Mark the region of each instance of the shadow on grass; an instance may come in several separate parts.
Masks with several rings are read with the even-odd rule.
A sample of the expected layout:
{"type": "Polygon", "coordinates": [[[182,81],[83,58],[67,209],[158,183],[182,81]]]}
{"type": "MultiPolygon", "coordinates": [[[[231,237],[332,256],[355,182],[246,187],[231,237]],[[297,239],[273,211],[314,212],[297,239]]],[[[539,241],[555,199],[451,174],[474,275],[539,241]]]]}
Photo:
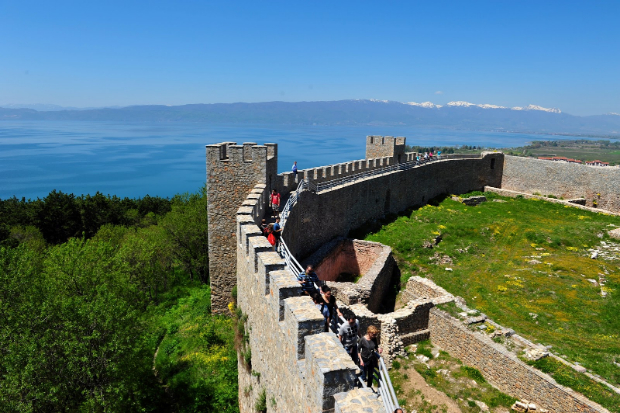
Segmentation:
{"type": "Polygon", "coordinates": [[[449,197],[449,194],[441,194],[431,199],[426,203],[414,206],[406,209],[398,213],[387,214],[383,218],[367,221],[359,227],[349,231],[347,237],[355,239],[364,239],[369,235],[377,232],[384,226],[392,223],[400,217],[409,217],[415,211],[427,205],[437,206],[447,198],[449,197]]]}

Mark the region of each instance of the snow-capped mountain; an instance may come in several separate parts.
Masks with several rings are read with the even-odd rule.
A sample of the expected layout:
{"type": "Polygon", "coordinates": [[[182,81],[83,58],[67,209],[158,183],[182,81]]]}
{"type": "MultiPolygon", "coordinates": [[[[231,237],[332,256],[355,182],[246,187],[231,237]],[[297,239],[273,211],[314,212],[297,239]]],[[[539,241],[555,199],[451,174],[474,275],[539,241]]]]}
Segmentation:
{"type": "Polygon", "coordinates": [[[447,103],[447,106],[456,107],[464,107],[479,106],[477,105],[469,102],[461,101],[453,101],[447,103]]]}
{"type": "MultiPolygon", "coordinates": [[[[377,99],[370,99],[366,101],[378,103],[385,103],[398,104],[398,103],[406,105],[432,109],[438,109],[444,107],[476,107],[484,109],[508,109],[518,111],[540,111],[559,114],[562,113],[560,109],[554,108],[547,108],[540,106],[531,104],[525,107],[517,106],[510,108],[503,106],[491,104],[479,104],[463,101],[453,101],[449,102],[445,105],[435,104],[429,101],[420,103],[416,102],[400,102],[377,99]]],[[[364,101],[364,99],[355,99],[358,101],[364,101]]]]}
{"type": "Polygon", "coordinates": [[[381,131],[383,126],[393,125],[432,128],[449,128],[481,131],[485,130],[536,133],[547,133],[607,136],[620,138],[620,115],[573,116],[559,111],[534,105],[513,108],[490,104],[478,104],[462,101],[453,101],[446,105],[439,105],[432,102],[404,102],[380,100],[352,99],[337,101],[300,102],[273,102],[218,104],[196,104],[176,106],[152,105],[82,110],[39,111],[31,109],[0,108],[0,121],[28,120],[99,121],[189,121],[193,122],[265,124],[352,125],[371,125],[369,130],[381,131]]]}
{"type": "Polygon", "coordinates": [[[406,105],[415,106],[426,108],[440,108],[443,106],[434,104],[431,102],[428,101],[426,102],[419,103],[415,102],[405,102],[406,105]]]}
{"type": "Polygon", "coordinates": [[[552,113],[561,113],[561,110],[556,108],[546,108],[539,106],[530,104],[526,107],[513,107],[512,110],[535,110],[547,112],[552,113]]]}

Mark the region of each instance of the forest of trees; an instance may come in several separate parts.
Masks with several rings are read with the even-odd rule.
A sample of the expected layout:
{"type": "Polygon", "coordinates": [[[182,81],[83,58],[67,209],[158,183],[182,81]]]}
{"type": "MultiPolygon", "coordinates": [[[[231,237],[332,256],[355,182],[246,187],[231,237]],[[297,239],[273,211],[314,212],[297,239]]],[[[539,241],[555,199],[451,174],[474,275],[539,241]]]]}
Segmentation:
{"type": "Polygon", "coordinates": [[[53,190],[46,198],[33,200],[0,199],[0,376],[0,405],[4,412],[98,411],[103,412],[150,412],[237,411],[237,368],[232,319],[211,315],[208,265],[206,193],[203,188],[199,193],[180,195],[170,199],[147,197],[136,200],[99,195],[78,197],[53,190]]]}

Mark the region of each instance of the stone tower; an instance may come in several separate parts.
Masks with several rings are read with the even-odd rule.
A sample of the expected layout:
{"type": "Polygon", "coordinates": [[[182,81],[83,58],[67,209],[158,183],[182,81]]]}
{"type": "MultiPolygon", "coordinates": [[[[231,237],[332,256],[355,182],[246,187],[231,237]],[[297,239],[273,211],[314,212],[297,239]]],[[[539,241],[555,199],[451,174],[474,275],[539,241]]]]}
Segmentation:
{"type": "Polygon", "coordinates": [[[246,143],[239,145],[234,142],[226,142],[206,146],[206,153],[208,212],[209,271],[211,287],[211,304],[213,313],[225,313],[231,298],[232,289],[236,283],[236,212],[256,184],[265,184],[270,191],[276,185],[277,163],[277,144],[269,143],[260,146],[255,143],[246,143]]]}
{"type": "Polygon", "coordinates": [[[367,136],[366,143],[366,159],[389,157],[393,158],[393,163],[400,163],[406,161],[404,154],[405,154],[405,147],[406,137],[378,136],[367,136]]]}

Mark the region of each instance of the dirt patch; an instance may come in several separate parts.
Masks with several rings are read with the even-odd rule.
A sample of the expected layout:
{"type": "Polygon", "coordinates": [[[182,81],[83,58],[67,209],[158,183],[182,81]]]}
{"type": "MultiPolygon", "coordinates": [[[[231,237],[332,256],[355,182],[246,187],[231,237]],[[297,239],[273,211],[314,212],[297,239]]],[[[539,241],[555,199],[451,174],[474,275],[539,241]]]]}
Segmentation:
{"type": "Polygon", "coordinates": [[[393,362],[393,368],[390,373],[399,402],[408,412],[415,411],[422,413],[476,413],[480,412],[503,413],[509,412],[509,406],[516,400],[504,394],[487,383],[479,371],[473,368],[463,365],[461,361],[450,356],[445,352],[431,345],[429,340],[408,348],[408,357],[400,358],[393,362]]]}
{"type": "Polygon", "coordinates": [[[402,406],[409,412],[416,410],[419,412],[423,411],[449,413],[463,413],[456,402],[444,393],[430,386],[418,372],[412,369],[408,369],[406,374],[409,378],[401,384],[402,393],[406,398],[406,405],[402,406]]]}

